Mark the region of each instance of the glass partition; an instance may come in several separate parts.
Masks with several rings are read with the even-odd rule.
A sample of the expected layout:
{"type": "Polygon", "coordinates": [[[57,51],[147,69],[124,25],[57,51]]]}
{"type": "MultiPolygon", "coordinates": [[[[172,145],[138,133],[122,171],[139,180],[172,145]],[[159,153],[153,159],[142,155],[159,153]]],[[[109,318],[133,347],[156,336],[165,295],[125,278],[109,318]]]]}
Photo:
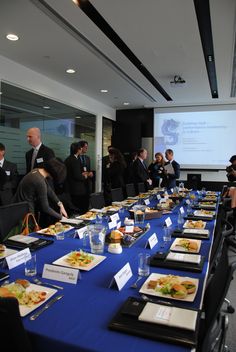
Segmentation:
{"type": "Polygon", "coordinates": [[[25,171],[25,152],[31,148],[26,139],[26,129],[33,127],[37,127],[41,130],[43,143],[53,149],[56,156],[63,160],[69,155],[70,143],[83,139],[88,141],[89,146],[88,151],[88,155],[91,159],[91,165],[94,170],[95,166],[95,144],[96,116],[78,109],[26,90],[9,84],[5,82],[1,82],[0,109],[0,142],[4,144],[6,148],[6,159],[17,164],[19,173],[24,175],[25,171]]]}

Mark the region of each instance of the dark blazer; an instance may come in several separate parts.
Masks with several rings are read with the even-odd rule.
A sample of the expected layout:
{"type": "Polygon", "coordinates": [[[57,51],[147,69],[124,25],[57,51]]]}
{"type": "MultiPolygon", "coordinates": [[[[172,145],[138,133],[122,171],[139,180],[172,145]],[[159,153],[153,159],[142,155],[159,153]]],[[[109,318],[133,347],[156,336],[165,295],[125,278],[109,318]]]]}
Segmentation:
{"type": "MultiPolygon", "coordinates": [[[[47,161],[55,157],[54,151],[50,148],[42,144],[40,147],[35,160],[34,166],[33,168],[43,167],[43,162],[46,161],[47,161]],[[41,159],[42,159],[42,161],[38,160],[41,159]]],[[[26,173],[30,172],[31,170],[31,162],[34,149],[32,147],[32,149],[27,152],[26,152],[25,156],[26,160],[26,173]]]]}
{"type": "MultiPolygon", "coordinates": [[[[180,166],[174,159],[171,164],[172,164],[174,170],[174,174],[170,174],[166,175],[166,179],[165,180],[167,189],[170,189],[176,187],[176,178],[177,180],[180,176],[180,166]]],[[[169,164],[169,161],[168,163],[165,164],[169,164]]]]}
{"type": "Polygon", "coordinates": [[[147,179],[149,179],[149,175],[147,166],[146,166],[145,161],[143,166],[143,164],[138,157],[133,163],[133,171],[134,183],[146,183],[147,179]]]}
{"type": "Polygon", "coordinates": [[[77,159],[74,155],[70,155],[65,161],[66,168],[67,168],[66,189],[67,192],[72,195],[84,195],[88,194],[88,181],[82,174],[83,170],[83,166],[81,161],[79,157],[77,159]]]}
{"type": "Polygon", "coordinates": [[[4,162],[2,168],[6,173],[6,181],[4,185],[0,185],[0,203],[3,205],[10,204],[14,193],[17,187],[18,183],[18,178],[17,165],[14,163],[4,160],[4,162]]]}

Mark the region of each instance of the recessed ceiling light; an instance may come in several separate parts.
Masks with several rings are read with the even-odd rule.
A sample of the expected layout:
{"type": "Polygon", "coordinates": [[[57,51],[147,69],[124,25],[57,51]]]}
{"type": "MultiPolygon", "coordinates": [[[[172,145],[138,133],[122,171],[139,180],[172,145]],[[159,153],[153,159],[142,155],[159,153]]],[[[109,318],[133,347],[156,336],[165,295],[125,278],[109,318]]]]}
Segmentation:
{"type": "Polygon", "coordinates": [[[50,106],[43,106],[43,109],[50,109],[50,106]]]}
{"type": "Polygon", "coordinates": [[[76,72],[74,69],[68,69],[67,68],[66,73],[72,74],[76,72]]]}
{"type": "Polygon", "coordinates": [[[130,103],[128,102],[124,102],[123,105],[130,105],[130,103]]]}
{"type": "Polygon", "coordinates": [[[19,37],[16,35],[12,33],[10,33],[6,35],[6,37],[8,40],[15,41],[19,40],[19,37]]]}
{"type": "Polygon", "coordinates": [[[0,90],[0,95],[2,95],[3,94],[0,90]]]}
{"type": "Polygon", "coordinates": [[[72,2],[73,2],[77,5],[79,5],[79,0],[72,0],[72,2]]]}
{"type": "Polygon", "coordinates": [[[100,92],[105,93],[109,92],[108,91],[107,89],[101,89],[100,92]]]}
{"type": "Polygon", "coordinates": [[[80,116],[75,116],[76,119],[80,119],[82,117],[80,116]]]}

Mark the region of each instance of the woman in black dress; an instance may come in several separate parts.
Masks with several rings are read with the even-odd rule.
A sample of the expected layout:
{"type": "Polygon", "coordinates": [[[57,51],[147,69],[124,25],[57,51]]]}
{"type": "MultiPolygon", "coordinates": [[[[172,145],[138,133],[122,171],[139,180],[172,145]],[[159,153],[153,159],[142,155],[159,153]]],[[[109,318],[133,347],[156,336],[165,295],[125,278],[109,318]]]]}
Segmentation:
{"type": "Polygon", "coordinates": [[[162,153],[158,152],[155,155],[155,160],[150,164],[148,168],[150,175],[150,177],[152,180],[153,187],[159,187],[164,177],[164,165],[165,163],[164,158],[162,153]]]}

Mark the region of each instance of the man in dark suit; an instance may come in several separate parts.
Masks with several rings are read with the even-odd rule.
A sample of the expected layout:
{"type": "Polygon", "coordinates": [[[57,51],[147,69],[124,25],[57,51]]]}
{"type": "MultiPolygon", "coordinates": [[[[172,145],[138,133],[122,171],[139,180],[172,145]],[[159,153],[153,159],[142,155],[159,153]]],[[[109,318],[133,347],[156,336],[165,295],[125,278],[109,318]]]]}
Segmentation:
{"type": "Polygon", "coordinates": [[[164,175],[165,175],[164,179],[166,184],[163,184],[163,186],[166,186],[168,190],[176,187],[176,178],[177,180],[180,176],[180,166],[174,159],[174,153],[172,149],[167,149],[165,152],[165,156],[167,160],[164,167],[165,171],[164,175]]]}
{"type": "Polygon", "coordinates": [[[147,190],[148,189],[150,188],[152,184],[152,180],[150,178],[147,166],[145,163],[145,159],[147,158],[147,150],[143,148],[142,148],[138,150],[138,156],[134,162],[133,163],[133,174],[134,182],[136,185],[136,189],[138,183],[144,183],[147,190]]]}
{"type": "Polygon", "coordinates": [[[5,171],[6,175],[6,179],[4,184],[0,184],[0,204],[2,205],[6,205],[10,203],[17,186],[18,182],[18,178],[17,165],[14,163],[10,162],[5,159],[5,147],[1,142],[0,144],[0,167],[5,171]]]}
{"type": "Polygon", "coordinates": [[[85,170],[81,158],[82,152],[82,148],[80,143],[73,143],[73,153],[65,160],[65,164],[67,169],[66,188],[66,192],[68,192],[75,207],[78,208],[81,214],[85,213],[88,209],[89,205],[89,195],[88,180],[88,176],[89,172],[85,170]]]}
{"type": "Polygon", "coordinates": [[[32,169],[40,167],[42,168],[44,162],[49,160],[55,157],[54,151],[50,148],[42,144],[41,137],[41,132],[39,128],[35,127],[28,129],[27,134],[27,138],[28,142],[32,147],[32,149],[27,152],[26,153],[25,158],[26,156],[26,173],[30,172],[32,169]]]}

